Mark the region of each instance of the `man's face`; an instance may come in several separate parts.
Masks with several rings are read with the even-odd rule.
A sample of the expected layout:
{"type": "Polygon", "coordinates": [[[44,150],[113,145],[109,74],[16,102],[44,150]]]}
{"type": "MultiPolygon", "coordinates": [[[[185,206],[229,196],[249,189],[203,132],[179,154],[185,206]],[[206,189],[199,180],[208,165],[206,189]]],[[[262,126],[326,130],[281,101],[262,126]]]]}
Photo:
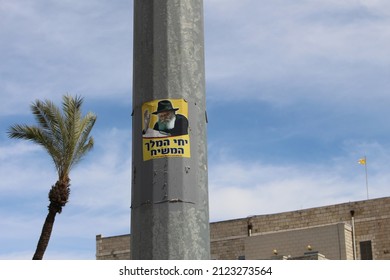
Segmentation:
{"type": "Polygon", "coordinates": [[[170,121],[171,121],[175,114],[174,111],[166,111],[164,112],[158,113],[158,118],[160,122],[167,123],[170,121]]]}

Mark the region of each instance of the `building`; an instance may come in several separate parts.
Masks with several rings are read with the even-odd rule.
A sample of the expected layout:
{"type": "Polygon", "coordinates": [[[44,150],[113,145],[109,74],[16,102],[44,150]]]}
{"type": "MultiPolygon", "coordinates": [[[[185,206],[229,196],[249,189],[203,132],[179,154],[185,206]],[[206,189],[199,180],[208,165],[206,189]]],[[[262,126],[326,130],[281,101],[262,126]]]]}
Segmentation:
{"type": "MultiPolygon", "coordinates": [[[[386,260],[390,259],[390,197],[381,198],[333,205],[268,215],[259,215],[238,219],[210,223],[211,247],[211,259],[320,259],[343,260],[363,259],[386,260]]],[[[107,237],[98,236],[96,238],[96,259],[130,259],[130,235],[107,237]]]]}

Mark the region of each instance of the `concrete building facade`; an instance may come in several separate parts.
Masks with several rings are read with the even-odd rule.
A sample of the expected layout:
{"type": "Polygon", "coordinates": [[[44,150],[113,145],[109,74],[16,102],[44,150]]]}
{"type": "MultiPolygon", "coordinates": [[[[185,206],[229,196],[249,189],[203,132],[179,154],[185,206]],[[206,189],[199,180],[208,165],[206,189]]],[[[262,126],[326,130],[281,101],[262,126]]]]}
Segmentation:
{"type": "MultiPolygon", "coordinates": [[[[363,259],[386,260],[390,259],[390,197],[381,198],[333,205],[288,212],[266,215],[259,215],[238,219],[210,223],[211,253],[211,259],[319,259],[344,260],[363,259]]],[[[96,259],[130,259],[130,235],[107,237],[96,236],[96,259]]]]}

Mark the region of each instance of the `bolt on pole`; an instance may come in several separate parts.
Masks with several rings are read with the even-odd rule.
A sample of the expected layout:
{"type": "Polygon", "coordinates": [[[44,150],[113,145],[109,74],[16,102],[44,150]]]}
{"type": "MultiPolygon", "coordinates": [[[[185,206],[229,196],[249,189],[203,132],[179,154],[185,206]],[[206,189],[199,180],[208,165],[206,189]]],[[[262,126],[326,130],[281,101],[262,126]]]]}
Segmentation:
{"type": "Polygon", "coordinates": [[[131,226],[131,259],[210,259],[210,241],[209,222],[206,123],[204,47],[203,0],[134,0],[133,106],[132,123],[132,183],[131,226]]]}

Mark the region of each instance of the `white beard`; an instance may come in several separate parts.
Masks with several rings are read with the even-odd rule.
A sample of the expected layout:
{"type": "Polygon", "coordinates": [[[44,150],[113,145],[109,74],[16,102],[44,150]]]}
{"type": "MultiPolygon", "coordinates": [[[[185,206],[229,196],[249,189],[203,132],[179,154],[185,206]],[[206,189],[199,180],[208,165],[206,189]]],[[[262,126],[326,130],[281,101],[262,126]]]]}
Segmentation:
{"type": "Polygon", "coordinates": [[[158,122],[159,130],[163,130],[161,131],[173,129],[175,124],[176,116],[173,116],[172,119],[167,122],[162,122],[160,121],[158,122]]]}
{"type": "Polygon", "coordinates": [[[167,124],[167,128],[169,129],[173,129],[175,124],[176,116],[174,116],[167,124]]]}

